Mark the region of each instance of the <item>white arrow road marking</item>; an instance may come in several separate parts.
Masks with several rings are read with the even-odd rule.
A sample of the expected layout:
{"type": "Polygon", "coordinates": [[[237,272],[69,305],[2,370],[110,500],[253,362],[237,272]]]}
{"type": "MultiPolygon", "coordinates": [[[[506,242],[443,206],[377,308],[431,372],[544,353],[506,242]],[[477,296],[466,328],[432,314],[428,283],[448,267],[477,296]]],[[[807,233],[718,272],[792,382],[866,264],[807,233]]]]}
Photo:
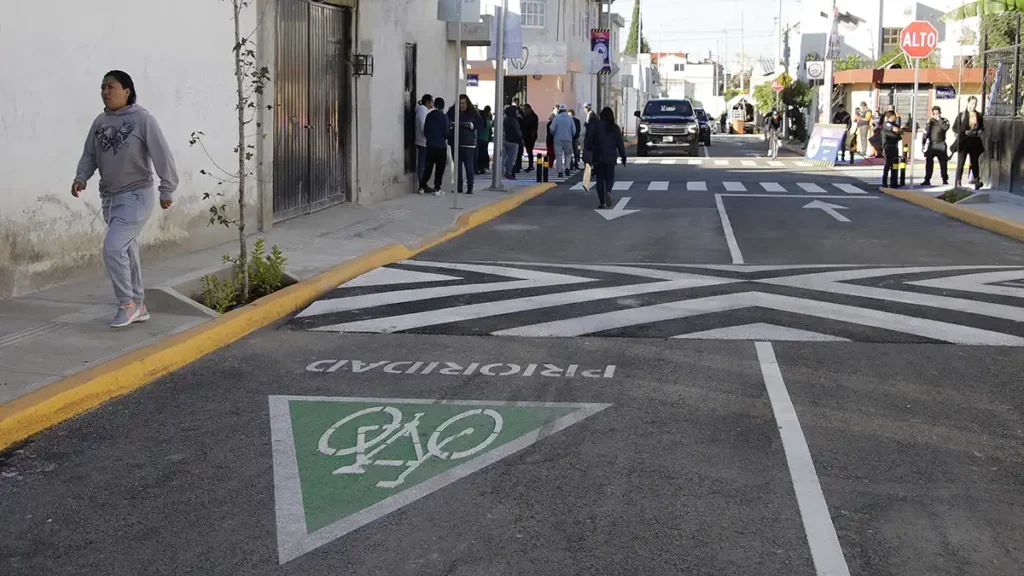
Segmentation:
{"type": "Polygon", "coordinates": [[[516,278],[517,281],[469,284],[384,292],[357,296],[327,299],[316,301],[295,317],[301,318],[374,307],[445,297],[552,286],[567,285],[596,281],[595,279],[507,267],[466,264],[414,261],[406,261],[404,264],[451,269],[516,278]]]}
{"type": "Polygon", "coordinates": [[[464,321],[586,302],[702,287],[737,283],[743,280],[727,279],[695,275],[687,279],[588,289],[459,306],[436,310],[357,321],[314,328],[312,331],[386,333],[416,329],[428,326],[464,321]]]}
{"type": "Polygon", "coordinates": [[[755,307],[765,308],[906,333],[941,341],[960,344],[1016,346],[1024,345],[1024,338],[970,327],[852,306],[759,292],[746,292],[671,302],[643,307],[633,308],[514,328],[492,333],[500,336],[571,337],[634,326],[684,318],[710,313],[755,307]]]}
{"type": "Polygon", "coordinates": [[[845,209],[848,207],[828,203],[819,200],[815,200],[802,207],[806,209],[819,209],[832,217],[839,222],[848,223],[851,221],[836,210],[845,209]]]}
{"type": "Polygon", "coordinates": [[[626,210],[625,208],[631,198],[629,197],[622,197],[613,208],[604,210],[598,209],[594,210],[608,221],[634,213],[640,210],[626,210]]]}

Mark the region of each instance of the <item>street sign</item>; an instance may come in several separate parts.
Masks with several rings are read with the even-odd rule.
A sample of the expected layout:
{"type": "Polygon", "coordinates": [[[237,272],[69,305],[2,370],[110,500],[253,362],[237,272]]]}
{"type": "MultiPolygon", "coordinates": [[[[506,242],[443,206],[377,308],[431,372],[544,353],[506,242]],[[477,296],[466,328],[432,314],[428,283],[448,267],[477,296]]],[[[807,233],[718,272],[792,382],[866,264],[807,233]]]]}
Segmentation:
{"type": "Polygon", "coordinates": [[[282,396],[270,396],[270,409],[279,563],[285,563],[523,449],[610,406],[606,404],[576,404],[564,403],[282,396]]]}
{"type": "Polygon", "coordinates": [[[901,47],[903,51],[908,57],[915,58],[927,58],[936,49],[938,41],[938,32],[930,22],[926,21],[915,21],[910,24],[901,31],[899,38],[901,47]]]}
{"type": "Polygon", "coordinates": [[[825,65],[824,61],[808,61],[806,64],[806,69],[808,80],[823,80],[825,75],[825,65]]]}
{"type": "Polygon", "coordinates": [[[466,74],[466,83],[467,87],[479,87],[479,74],[466,74]]]}
{"type": "Polygon", "coordinates": [[[773,80],[771,84],[771,86],[772,90],[776,92],[780,92],[785,89],[784,88],[783,84],[777,80],[773,80]]]}

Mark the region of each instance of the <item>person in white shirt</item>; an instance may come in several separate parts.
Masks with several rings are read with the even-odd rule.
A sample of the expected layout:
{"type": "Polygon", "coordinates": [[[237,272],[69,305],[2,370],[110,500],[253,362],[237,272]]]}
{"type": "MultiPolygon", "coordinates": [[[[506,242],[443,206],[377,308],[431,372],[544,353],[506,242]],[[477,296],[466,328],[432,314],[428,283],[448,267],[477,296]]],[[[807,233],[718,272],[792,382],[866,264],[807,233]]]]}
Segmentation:
{"type": "Polygon", "coordinates": [[[427,155],[426,138],[424,132],[424,126],[426,118],[430,111],[434,108],[433,97],[429,94],[424,94],[421,99],[415,110],[416,119],[415,138],[415,145],[417,149],[416,169],[417,183],[421,180],[426,163],[427,155]]]}

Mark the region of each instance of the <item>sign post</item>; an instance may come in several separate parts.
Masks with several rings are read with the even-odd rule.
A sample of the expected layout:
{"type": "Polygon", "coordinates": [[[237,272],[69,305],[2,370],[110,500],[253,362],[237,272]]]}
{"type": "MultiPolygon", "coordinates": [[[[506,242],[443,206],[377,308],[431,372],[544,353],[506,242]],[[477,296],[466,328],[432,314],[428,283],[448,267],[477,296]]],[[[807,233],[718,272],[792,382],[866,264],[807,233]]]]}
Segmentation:
{"type": "Polygon", "coordinates": [[[914,59],[914,85],[911,103],[911,142],[909,147],[910,179],[910,190],[914,188],[914,178],[915,144],[918,129],[916,114],[916,106],[919,87],[920,65],[920,59],[929,57],[935,49],[938,41],[938,33],[934,26],[928,21],[914,21],[900,32],[900,47],[907,57],[914,59]]]}

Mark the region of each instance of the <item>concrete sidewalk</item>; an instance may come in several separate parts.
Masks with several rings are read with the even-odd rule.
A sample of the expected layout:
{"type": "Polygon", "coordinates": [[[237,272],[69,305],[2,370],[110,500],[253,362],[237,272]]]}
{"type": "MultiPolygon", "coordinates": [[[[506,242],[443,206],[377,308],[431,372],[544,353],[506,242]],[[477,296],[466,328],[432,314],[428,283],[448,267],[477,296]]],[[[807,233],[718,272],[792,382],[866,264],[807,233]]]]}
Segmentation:
{"type": "MultiPolygon", "coordinates": [[[[229,243],[203,251],[157,260],[143,260],[143,273],[147,288],[147,303],[153,319],[116,331],[107,325],[117,306],[106,274],[99,274],[9,300],[0,300],[0,406],[31,391],[212,320],[209,313],[167,296],[164,287],[176,286],[222,268],[222,254],[237,255],[237,243],[229,243]]],[[[453,195],[437,196],[410,195],[369,207],[345,204],[280,223],[265,235],[268,250],[276,244],[287,256],[286,272],[297,280],[305,280],[371,251],[395,244],[411,246],[444,233],[454,225],[459,216],[492,204],[534,185],[534,181],[505,182],[507,192],[488,192],[489,178],[484,177],[473,196],[457,195],[459,210],[453,209],[453,195]]]]}
{"type": "Polygon", "coordinates": [[[912,190],[908,187],[897,189],[881,188],[882,192],[962,221],[969,224],[1024,242],[1024,197],[1001,191],[983,188],[972,196],[953,204],[940,199],[941,194],[953,188],[950,186],[916,188],[912,190]]]}

